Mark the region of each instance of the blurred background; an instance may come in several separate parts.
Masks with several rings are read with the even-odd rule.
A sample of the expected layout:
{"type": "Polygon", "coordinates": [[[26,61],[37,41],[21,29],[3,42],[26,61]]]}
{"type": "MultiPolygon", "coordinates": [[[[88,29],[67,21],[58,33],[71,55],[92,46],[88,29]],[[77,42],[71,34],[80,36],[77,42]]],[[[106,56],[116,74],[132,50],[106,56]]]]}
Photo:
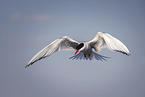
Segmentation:
{"type": "Polygon", "coordinates": [[[145,40],[144,36],[145,36],[145,0],[0,0],[0,96],[3,97],[145,97],[145,50],[145,46],[144,44],[145,40]],[[28,68],[24,68],[29,61],[37,52],[50,43],[56,39],[64,36],[68,36],[77,41],[88,41],[94,38],[98,31],[107,32],[114,36],[122,41],[129,49],[131,53],[131,56],[127,56],[120,53],[113,52],[107,49],[103,50],[99,53],[105,56],[112,57],[107,61],[103,62],[94,60],[90,61],[80,60],[71,60],[68,58],[74,55],[75,51],[64,51],[58,52],[48,58],[42,60],[37,62],[28,68]]]}

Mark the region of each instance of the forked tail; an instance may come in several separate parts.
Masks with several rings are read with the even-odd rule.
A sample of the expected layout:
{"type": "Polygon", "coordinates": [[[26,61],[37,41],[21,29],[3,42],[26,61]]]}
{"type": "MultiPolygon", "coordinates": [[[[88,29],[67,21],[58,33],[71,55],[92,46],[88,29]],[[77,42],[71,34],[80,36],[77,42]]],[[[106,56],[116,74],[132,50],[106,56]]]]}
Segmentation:
{"type": "Polygon", "coordinates": [[[91,51],[93,52],[89,55],[84,55],[84,53],[83,52],[79,52],[78,54],[71,57],[68,59],[73,59],[71,60],[77,59],[75,60],[79,59],[82,60],[80,59],[89,60],[87,59],[91,60],[94,59],[102,61],[108,61],[106,59],[111,57],[107,57],[96,53],[97,52],[91,51]]]}

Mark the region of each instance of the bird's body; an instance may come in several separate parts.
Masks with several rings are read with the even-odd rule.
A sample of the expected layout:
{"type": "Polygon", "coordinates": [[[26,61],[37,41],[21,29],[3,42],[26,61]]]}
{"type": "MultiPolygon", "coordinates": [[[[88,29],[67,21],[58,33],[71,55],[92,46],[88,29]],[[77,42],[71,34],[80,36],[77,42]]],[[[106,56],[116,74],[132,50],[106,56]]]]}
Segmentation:
{"type": "Polygon", "coordinates": [[[79,51],[83,52],[86,56],[87,55],[91,54],[92,50],[91,46],[87,43],[89,42],[85,42],[83,43],[84,45],[79,51]]]}
{"type": "Polygon", "coordinates": [[[90,57],[92,54],[92,49],[90,45],[89,46],[88,42],[85,42],[81,44],[85,44],[84,45],[79,51],[83,53],[84,57],[90,57]]]}
{"type": "Polygon", "coordinates": [[[107,47],[109,49],[113,51],[120,52],[127,55],[130,55],[130,53],[128,49],[121,41],[107,33],[103,32],[98,32],[95,37],[95,38],[90,41],[86,42],[80,42],[80,43],[72,39],[67,36],[62,37],[58,39],[57,39],[41,50],[30,60],[26,66],[27,67],[31,65],[37,61],[44,58],[48,57],[58,51],[63,50],[76,50],[76,52],[74,56],[70,57],[70,59],[82,59],[89,60],[87,59],[92,60],[94,58],[98,60],[102,60],[100,61],[107,60],[105,59],[109,57],[107,57],[103,56],[97,53],[98,51],[99,53],[102,49],[107,47]]]}

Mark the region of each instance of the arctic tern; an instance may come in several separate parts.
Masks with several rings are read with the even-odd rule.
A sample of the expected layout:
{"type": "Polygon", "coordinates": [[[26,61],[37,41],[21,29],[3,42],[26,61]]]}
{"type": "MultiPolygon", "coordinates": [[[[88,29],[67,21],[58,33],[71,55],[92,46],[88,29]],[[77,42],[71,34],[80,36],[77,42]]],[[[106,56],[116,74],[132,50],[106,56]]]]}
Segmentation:
{"type": "Polygon", "coordinates": [[[25,68],[28,67],[39,60],[43,59],[44,58],[48,57],[58,51],[63,50],[76,50],[75,55],[69,58],[72,59],[79,59],[92,60],[94,57],[94,59],[103,61],[104,59],[106,62],[106,58],[110,58],[99,54],[98,53],[104,48],[108,48],[110,50],[118,52],[125,54],[129,56],[130,54],[129,50],[128,49],[121,41],[107,33],[103,32],[98,32],[95,37],[95,38],[90,41],[86,42],[80,42],[80,43],[72,39],[67,36],[64,36],[60,38],[55,40],[51,43],[45,47],[41,50],[33,57],[32,58],[25,67],[25,68]]]}

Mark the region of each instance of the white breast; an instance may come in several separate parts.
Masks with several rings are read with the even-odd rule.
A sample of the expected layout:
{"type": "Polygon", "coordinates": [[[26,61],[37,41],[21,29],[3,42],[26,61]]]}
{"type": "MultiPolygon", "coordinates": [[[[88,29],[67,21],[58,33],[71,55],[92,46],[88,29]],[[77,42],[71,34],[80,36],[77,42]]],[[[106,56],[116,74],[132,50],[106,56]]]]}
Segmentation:
{"type": "Polygon", "coordinates": [[[84,43],[84,47],[83,47],[79,50],[85,54],[87,54],[87,55],[92,53],[92,49],[90,45],[86,42],[84,43]]]}

